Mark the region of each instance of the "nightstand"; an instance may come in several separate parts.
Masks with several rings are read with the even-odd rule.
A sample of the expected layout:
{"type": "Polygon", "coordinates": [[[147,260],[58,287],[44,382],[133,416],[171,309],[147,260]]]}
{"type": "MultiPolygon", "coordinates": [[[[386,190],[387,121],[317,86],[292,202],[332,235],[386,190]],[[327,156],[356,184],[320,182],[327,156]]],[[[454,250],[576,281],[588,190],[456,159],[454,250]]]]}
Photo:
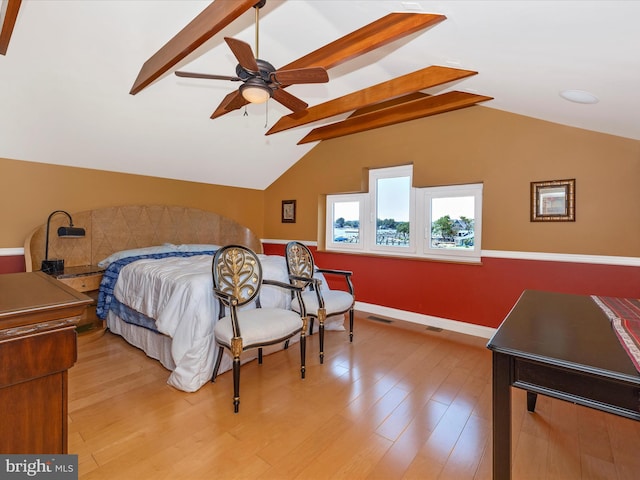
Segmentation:
{"type": "Polygon", "coordinates": [[[95,265],[86,265],[82,266],[77,266],[65,267],[63,272],[53,275],[56,279],[77,291],[85,294],[94,300],[86,309],[77,326],[78,333],[82,333],[87,331],[102,330],[104,327],[104,322],[96,316],[96,310],[99,288],[104,269],[95,265]]]}

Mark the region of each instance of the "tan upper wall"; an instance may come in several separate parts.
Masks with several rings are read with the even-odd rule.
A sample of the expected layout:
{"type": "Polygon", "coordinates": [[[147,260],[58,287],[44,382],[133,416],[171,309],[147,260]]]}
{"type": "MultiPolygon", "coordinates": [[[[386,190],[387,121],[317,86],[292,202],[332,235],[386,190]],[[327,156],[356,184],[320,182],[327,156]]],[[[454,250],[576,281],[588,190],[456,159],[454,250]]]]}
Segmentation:
{"type": "Polygon", "coordinates": [[[265,238],[316,240],[322,219],[323,194],[361,191],[367,187],[362,185],[365,169],[413,163],[414,167],[414,185],[418,187],[484,182],[482,249],[495,250],[624,256],[640,257],[640,142],[546,122],[485,107],[477,106],[466,109],[322,142],[268,188],[265,197],[265,238]],[[576,178],[576,222],[530,223],[530,182],[576,178]],[[297,223],[283,225],[280,220],[281,202],[285,199],[297,199],[297,223]]]}
{"type": "Polygon", "coordinates": [[[61,209],[73,212],[127,204],[160,204],[189,206],[222,214],[249,227],[261,238],[316,240],[323,217],[320,213],[324,194],[361,191],[367,188],[363,181],[367,168],[414,163],[415,186],[443,185],[474,182],[484,182],[483,249],[640,257],[640,142],[545,122],[478,106],[320,143],[265,191],[228,187],[0,158],[0,248],[20,247],[32,229],[44,222],[51,211],[61,209]],[[530,181],[576,178],[576,223],[531,223],[529,195],[530,181]],[[297,199],[297,220],[295,224],[281,224],[281,200],[297,199]]]}
{"type": "Polygon", "coordinates": [[[22,246],[27,235],[36,227],[46,222],[48,216],[52,211],[60,209],[73,213],[104,207],[132,204],[148,205],[153,204],[177,205],[197,208],[221,214],[250,228],[261,239],[263,235],[263,191],[190,182],[80,168],[4,159],[0,158],[0,217],[2,224],[0,231],[0,248],[13,248],[22,246]]]}

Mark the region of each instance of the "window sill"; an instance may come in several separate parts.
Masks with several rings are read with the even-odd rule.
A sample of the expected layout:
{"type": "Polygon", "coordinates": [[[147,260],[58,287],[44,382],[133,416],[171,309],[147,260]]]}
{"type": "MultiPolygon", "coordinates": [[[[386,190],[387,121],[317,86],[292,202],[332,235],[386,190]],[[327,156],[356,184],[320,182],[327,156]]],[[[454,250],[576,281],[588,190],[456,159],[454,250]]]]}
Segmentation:
{"type": "Polygon", "coordinates": [[[355,250],[341,250],[329,249],[317,247],[317,251],[321,253],[325,253],[345,255],[354,255],[366,257],[407,260],[454,264],[473,265],[482,265],[482,259],[470,258],[461,258],[457,259],[447,258],[441,258],[433,256],[404,255],[400,254],[393,254],[386,252],[366,252],[355,250]]]}

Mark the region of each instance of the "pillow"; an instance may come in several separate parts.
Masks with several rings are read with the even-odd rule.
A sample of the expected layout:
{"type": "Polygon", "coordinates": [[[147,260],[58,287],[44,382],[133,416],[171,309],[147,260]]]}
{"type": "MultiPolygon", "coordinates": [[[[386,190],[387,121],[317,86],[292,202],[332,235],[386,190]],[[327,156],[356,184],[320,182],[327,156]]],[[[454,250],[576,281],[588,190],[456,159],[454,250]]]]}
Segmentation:
{"type": "Polygon", "coordinates": [[[177,251],[177,245],[167,244],[159,246],[154,246],[118,251],[97,263],[100,268],[106,268],[112,263],[123,258],[135,256],[170,252],[177,251]]]}
{"type": "Polygon", "coordinates": [[[219,245],[211,244],[177,244],[179,245],[171,244],[165,244],[166,246],[171,245],[176,251],[187,252],[215,251],[221,248],[219,245]]]}

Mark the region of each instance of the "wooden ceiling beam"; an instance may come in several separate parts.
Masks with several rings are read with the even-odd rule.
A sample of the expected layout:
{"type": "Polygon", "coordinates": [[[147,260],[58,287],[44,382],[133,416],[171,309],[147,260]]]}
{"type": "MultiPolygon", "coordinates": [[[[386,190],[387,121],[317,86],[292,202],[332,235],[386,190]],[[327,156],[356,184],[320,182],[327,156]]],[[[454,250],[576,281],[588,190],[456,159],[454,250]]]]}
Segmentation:
{"type": "Polygon", "coordinates": [[[148,86],[193,52],[238,17],[256,4],[256,0],[215,0],[193,20],[144,63],[131,89],[130,94],[135,95],[148,86]]]}
{"type": "Polygon", "coordinates": [[[492,99],[492,97],[457,91],[453,91],[439,95],[411,101],[387,108],[382,109],[352,117],[340,122],[314,129],[297,144],[301,144],[343,136],[417,119],[467,107],[492,99]]]}
{"type": "Polygon", "coordinates": [[[277,121],[265,134],[268,135],[355,110],[411,93],[471,76],[478,72],[439,66],[431,66],[375,85],[309,108],[303,111],[284,116],[277,121]]]}
{"type": "Polygon", "coordinates": [[[5,11],[3,16],[1,10],[0,13],[2,22],[0,28],[0,54],[5,56],[8,49],[8,47],[13,31],[21,4],[22,0],[7,0],[5,11]]]}
{"type": "Polygon", "coordinates": [[[408,94],[397,97],[387,100],[371,105],[360,108],[351,113],[348,118],[352,118],[360,115],[377,111],[401,104],[407,102],[425,98],[429,97],[431,96],[422,92],[413,92],[408,94]]]}
{"type": "Polygon", "coordinates": [[[445,15],[414,13],[391,13],[306,55],[279,69],[286,70],[299,68],[319,66],[329,69],[356,57],[378,48],[408,35],[434,25],[446,19],[445,15]]]}

